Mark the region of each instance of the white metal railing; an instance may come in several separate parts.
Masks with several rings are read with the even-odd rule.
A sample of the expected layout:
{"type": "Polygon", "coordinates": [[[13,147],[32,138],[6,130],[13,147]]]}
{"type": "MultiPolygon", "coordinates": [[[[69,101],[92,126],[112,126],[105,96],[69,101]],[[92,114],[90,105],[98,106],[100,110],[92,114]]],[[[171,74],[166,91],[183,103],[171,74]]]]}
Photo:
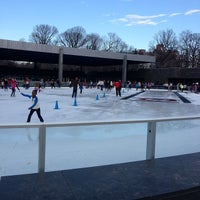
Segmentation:
{"type": "Polygon", "coordinates": [[[184,120],[193,120],[200,119],[200,116],[186,116],[184,117],[176,117],[154,118],[148,119],[126,120],[104,121],[81,122],[56,123],[28,124],[8,124],[0,125],[0,129],[4,129],[23,128],[38,128],[39,132],[39,136],[38,155],[38,172],[41,173],[45,172],[45,167],[46,147],[46,129],[50,127],[63,127],[76,126],[80,126],[109,125],[124,124],[143,123],[147,123],[147,134],[146,155],[146,160],[150,160],[155,158],[156,138],[156,126],[157,122],[177,121],[184,120]]]}

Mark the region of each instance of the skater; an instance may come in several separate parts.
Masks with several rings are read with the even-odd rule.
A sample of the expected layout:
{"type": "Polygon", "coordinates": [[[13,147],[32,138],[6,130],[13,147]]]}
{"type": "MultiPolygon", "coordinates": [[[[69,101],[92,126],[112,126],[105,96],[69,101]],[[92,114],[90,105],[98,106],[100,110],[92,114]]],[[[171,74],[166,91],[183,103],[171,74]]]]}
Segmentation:
{"type": "Polygon", "coordinates": [[[16,87],[18,87],[17,84],[16,80],[13,78],[11,82],[11,89],[12,91],[10,96],[12,97],[16,97],[15,96],[16,87]]]}
{"type": "Polygon", "coordinates": [[[80,94],[82,94],[83,88],[83,84],[80,82],[79,84],[80,94]]]}
{"type": "Polygon", "coordinates": [[[116,81],[114,84],[116,91],[116,96],[120,96],[121,98],[121,81],[119,80],[120,81],[116,81]]]}
{"type": "Polygon", "coordinates": [[[30,111],[29,116],[28,114],[27,122],[30,122],[31,120],[32,114],[36,111],[37,114],[39,119],[40,119],[40,122],[44,122],[43,118],[42,117],[40,111],[41,113],[40,109],[40,106],[38,100],[37,94],[37,90],[33,90],[32,93],[32,95],[29,95],[21,93],[22,95],[31,99],[32,99],[33,103],[33,105],[28,108],[30,111]]]}
{"type": "Polygon", "coordinates": [[[75,97],[76,99],[77,95],[77,88],[79,83],[78,78],[77,76],[75,79],[75,80],[72,81],[73,92],[72,93],[72,98],[75,97]]]}

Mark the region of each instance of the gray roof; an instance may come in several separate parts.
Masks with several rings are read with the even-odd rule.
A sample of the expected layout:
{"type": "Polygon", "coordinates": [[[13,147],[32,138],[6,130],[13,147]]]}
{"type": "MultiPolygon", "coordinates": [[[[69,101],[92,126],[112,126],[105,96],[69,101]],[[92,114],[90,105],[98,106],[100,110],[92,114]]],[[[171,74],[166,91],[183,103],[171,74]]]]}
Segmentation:
{"type": "Polygon", "coordinates": [[[8,60],[25,61],[45,63],[52,63],[57,64],[59,61],[59,54],[61,47],[63,51],[63,64],[73,65],[92,66],[120,65],[123,63],[124,56],[127,55],[127,64],[144,63],[155,63],[155,57],[153,56],[142,55],[132,54],[118,53],[103,51],[92,50],[72,48],[56,46],[38,44],[18,41],[4,40],[0,39],[0,60],[8,60]]]}

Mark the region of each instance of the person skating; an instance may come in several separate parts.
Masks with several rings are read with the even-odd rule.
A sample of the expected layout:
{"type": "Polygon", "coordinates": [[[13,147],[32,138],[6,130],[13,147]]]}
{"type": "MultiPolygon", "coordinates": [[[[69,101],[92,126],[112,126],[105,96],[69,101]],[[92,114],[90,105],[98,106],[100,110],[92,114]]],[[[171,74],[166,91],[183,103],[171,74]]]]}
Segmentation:
{"type": "Polygon", "coordinates": [[[30,98],[33,102],[33,105],[28,108],[30,111],[29,116],[28,114],[27,122],[30,122],[31,120],[31,118],[34,112],[36,111],[37,115],[41,122],[45,122],[44,121],[41,115],[40,106],[38,100],[37,94],[37,90],[33,90],[32,93],[32,95],[25,94],[20,92],[23,96],[30,98]]]}
{"type": "Polygon", "coordinates": [[[116,91],[116,96],[120,96],[121,98],[121,81],[119,80],[120,81],[116,81],[114,84],[116,91]]]}
{"type": "Polygon", "coordinates": [[[75,79],[75,80],[72,81],[73,92],[72,93],[72,98],[75,97],[76,99],[77,95],[77,88],[79,83],[78,78],[77,76],[75,79]]]}
{"type": "Polygon", "coordinates": [[[11,87],[12,91],[10,96],[12,97],[16,97],[15,96],[16,87],[18,87],[17,84],[16,80],[13,78],[11,81],[11,87]]]}

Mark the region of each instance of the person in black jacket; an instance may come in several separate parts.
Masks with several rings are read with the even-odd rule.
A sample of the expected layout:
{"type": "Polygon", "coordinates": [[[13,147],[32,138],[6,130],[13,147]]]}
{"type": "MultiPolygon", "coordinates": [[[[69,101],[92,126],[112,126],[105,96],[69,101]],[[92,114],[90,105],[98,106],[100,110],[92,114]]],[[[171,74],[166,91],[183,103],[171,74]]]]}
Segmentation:
{"type": "Polygon", "coordinates": [[[72,88],[73,86],[72,98],[75,97],[76,99],[77,95],[77,89],[79,84],[78,77],[76,77],[75,80],[72,80],[72,88]]]}

